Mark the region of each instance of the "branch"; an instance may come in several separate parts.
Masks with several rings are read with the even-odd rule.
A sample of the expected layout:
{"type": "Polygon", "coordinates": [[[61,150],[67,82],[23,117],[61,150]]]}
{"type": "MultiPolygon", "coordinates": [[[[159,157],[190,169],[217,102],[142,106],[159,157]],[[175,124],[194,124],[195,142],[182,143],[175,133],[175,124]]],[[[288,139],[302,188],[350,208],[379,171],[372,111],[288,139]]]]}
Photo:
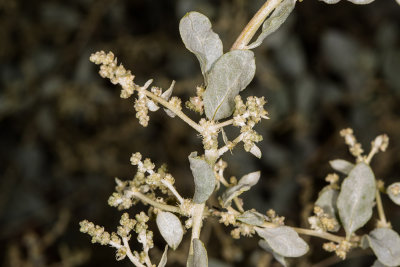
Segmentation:
{"type": "Polygon", "coordinates": [[[233,45],[231,49],[231,50],[244,49],[251,40],[257,31],[258,29],[271,12],[280,4],[282,0],[269,0],[264,3],[264,4],[253,17],[243,30],[233,45]]]}
{"type": "Polygon", "coordinates": [[[167,101],[164,99],[158,96],[147,90],[143,90],[142,92],[147,96],[151,98],[165,107],[170,110],[174,113],[185,122],[188,124],[198,132],[201,133],[203,130],[203,128],[195,122],[192,120],[180,110],[177,109],[167,101]]]}

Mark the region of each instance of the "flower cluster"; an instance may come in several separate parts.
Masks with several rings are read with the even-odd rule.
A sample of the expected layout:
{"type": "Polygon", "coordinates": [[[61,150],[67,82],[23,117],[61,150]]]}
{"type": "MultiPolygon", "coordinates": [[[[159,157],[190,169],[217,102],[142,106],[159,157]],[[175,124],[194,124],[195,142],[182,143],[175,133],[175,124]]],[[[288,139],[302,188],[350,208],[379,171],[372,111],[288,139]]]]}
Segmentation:
{"type": "Polygon", "coordinates": [[[205,91],[205,88],[201,86],[198,86],[196,89],[196,96],[194,97],[190,97],[189,101],[188,101],[185,103],[186,107],[190,110],[192,110],[200,114],[201,115],[203,114],[204,110],[203,95],[205,91]]]}
{"type": "Polygon", "coordinates": [[[121,93],[121,98],[129,98],[133,93],[137,86],[133,83],[134,77],[129,70],[126,70],[122,64],[117,65],[117,60],[112,52],[105,53],[104,51],[100,51],[90,55],[90,61],[96,64],[96,65],[100,65],[99,73],[101,77],[110,79],[113,84],[120,84],[122,88],[121,93]]]}
{"type": "Polygon", "coordinates": [[[217,149],[218,145],[218,135],[219,131],[215,126],[215,122],[213,121],[209,121],[205,119],[201,119],[199,123],[203,130],[202,130],[201,134],[203,141],[203,145],[205,150],[217,149]]]}
{"type": "Polygon", "coordinates": [[[244,144],[244,149],[249,152],[258,157],[261,157],[261,152],[259,148],[254,144],[262,140],[262,136],[257,133],[253,128],[253,127],[263,119],[268,119],[267,114],[269,113],[263,108],[266,102],[263,96],[260,98],[252,96],[247,98],[246,104],[245,105],[240,96],[239,95],[235,97],[235,110],[233,116],[233,125],[241,128],[242,140],[244,144]]]}
{"type": "Polygon", "coordinates": [[[324,243],[323,245],[323,249],[329,252],[335,252],[337,256],[344,260],[345,259],[347,254],[351,249],[353,246],[354,245],[350,242],[345,240],[342,240],[339,244],[332,242],[324,243]]]}
{"type": "Polygon", "coordinates": [[[147,227],[148,216],[142,212],[135,216],[135,219],[130,219],[128,213],[124,213],[121,217],[120,222],[120,226],[118,226],[116,234],[115,232],[110,233],[104,230],[104,227],[102,227],[86,220],[80,221],[80,231],[89,234],[92,238],[92,243],[99,243],[102,245],[109,245],[117,249],[116,254],[116,260],[123,260],[127,255],[135,261],[142,263],[146,262],[148,259],[148,250],[154,246],[153,241],[153,233],[147,230],[148,226],[147,227]],[[137,240],[143,245],[143,251],[139,253],[135,251],[132,254],[128,242],[131,238],[130,232],[134,231],[137,235],[137,240]]]}
{"type": "Polygon", "coordinates": [[[361,158],[362,154],[364,151],[360,143],[358,143],[353,133],[353,131],[351,128],[347,128],[340,131],[340,135],[345,138],[345,143],[349,146],[349,150],[352,155],[357,158],[361,158]]]}
{"type": "Polygon", "coordinates": [[[130,159],[132,165],[136,165],[138,168],[137,172],[132,181],[122,181],[116,178],[116,190],[108,200],[109,205],[117,207],[121,210],[129,208],[137,202],[138,194],[144,194],[148,198],[163,204],[167,201],[162,198],[156,198],[155,194],[155,190],[158,189],[164,194],[171,195],[171,192],[167,189],[172,187],[175,181],[171,174],[167,173],[166,165],[163,165],[155,171],[155,166],[148,157],[142,161],[142,155],[139,153],[133,153],[130,159]]]}
{"type": "Polygon", "coordinates": [[[315,216],[312,216],[308,218],[308,220],[310,224],[312,229],[322,232],[331,231],[337,230],[339,226],[338,221],[334,218],[328,214],[324,212],[322,208],[318,206],[314,206],[314,212],[315,216]]]}

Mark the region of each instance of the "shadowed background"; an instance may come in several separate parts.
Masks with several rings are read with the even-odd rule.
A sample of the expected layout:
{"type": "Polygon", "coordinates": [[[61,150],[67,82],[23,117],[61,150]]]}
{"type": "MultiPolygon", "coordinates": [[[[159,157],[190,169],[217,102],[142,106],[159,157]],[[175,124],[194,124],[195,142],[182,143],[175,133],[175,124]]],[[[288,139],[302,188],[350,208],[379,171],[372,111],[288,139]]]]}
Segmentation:
{"type": "MultiPolygon", "coordinates": [[[[98,67],[88,61],[90,54],[98,50],[113,51],[120,62],[136,76],[135,83],[142,84],[152,77],[156,86],[167,88],[173,79],[177,81],[174,93],[185,101],[195,94],[195,86],[202,84],[202,77],[196,57],[186,50],[179,36],[178,26],[180,18],[188,11],[195,10],[208,16],[224,44],[224,52],[228,51],[239,33],[263,2],[238,0],[232,1],[174,1],[98,0],[70,1],[40,0],[34,1],[0,0],[0,258],[3,266],[131,266],[129,261],[115,262],[115,249],[91,244],[88,236],[79,232],[79,221],[87,219],[103,226],[110,232],[116,229],[121,213],[106,204],[114,189],[114,178],[131,179],[137,170],[128,162],[132,152],[140,152],[154,161],[157,167],[166,162],[176,181],[178,190],[185,198],[193,195],[193,184],[187,158],[191,151],[202,151],[201,141],[194,130],[178,119],[171,119],[163,112],[151,113],[149,127],[144,128],[139,125],[133,109],[133,98],[126,100],[118,98],[120,89],[98,75],[98,67]]],[[[307,219],[319,192],[325,184],[324,177],[331,171],[327,161],[338,158],[353,160],[339,133],[342,128],[351,127],[367,152],[371,141],[378,134],[387,133],[391,141],[387,152],[378,154],[371,163],[376,175],[388,184],[400,180],[400,8],[395,1],[383,0],[364,6],[357,6],[343,0],[338,4],[330,6],[315,0],[306,0],[298,4],[283,27],[266,39],[261,47],[255,49],[257,70],[255,79],[242,95],[266,96],[270,120],[262,122],[256,130],[265,138],[260,144],[263,156],[260,160],[238,148],[224,157],[229,163],[227,175],[241,176],[256,170],[262,170],[260,182],[250,192],[243,195],[246,209],[255,208],[262,213],[271,208],[285,218],[288,225],[307,227],[307,219]]],[[[214,222],[204,225],[202,239],[208,249],[211,266],[279,266],[257,245],[258,237],[233,240],[229,235],[230,230],[214,222]]],[[[306,238],[312,252],[295,262],[294,266],[369,266],[375,260],[370,250],[358,250],[348,255],[349,260],[340,263],[329,253],[322,251],[320,238],[306,238]]],[[[396,231],[400,231],[400,209],[383,196],[385,210],[396,231]]],[[[180,266],[185,263],[187,240],[183,240],[181,250],[169,254],[169,266],[180,266]]],[[[154,224],[149,224],[155,234],[154,263],[157,263],[165,244],[154,224]]],[[[186,114],[198,121],[199,116],[185,109],[186,114]]],[[[132,214],[144,208],[140,205],[128,211],[132,214]]],[[[227,131],[229,139],[235,138],[235,132],[227,131]]],[[[373,229],[373,220],[365,229],[373,229]]]]}

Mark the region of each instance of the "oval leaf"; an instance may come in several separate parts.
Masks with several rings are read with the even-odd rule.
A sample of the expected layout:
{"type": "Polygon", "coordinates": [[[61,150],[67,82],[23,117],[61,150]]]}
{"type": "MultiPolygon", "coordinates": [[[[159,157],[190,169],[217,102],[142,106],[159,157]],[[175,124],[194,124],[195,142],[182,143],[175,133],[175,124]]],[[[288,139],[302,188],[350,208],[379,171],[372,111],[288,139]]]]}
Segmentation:
{"type": "Polygon", "coordinates": [[[204,159],[197,156],[197,152],[193,152],[189,155],[190,167],[194,178],[195,188],[195,192],[192,200],[196,203],[202,203],[206,201],[213,192],[216,184],[216,179],[212,168],[204,159]]]}
{"type": "Polygon", "coordinates": [[[193,238],[193,255],[189,255],[187,262],[187,267],[207,267],[208,265],[208,259],[207,252],[204,245],[199,239],[195,238],[194,240],[193,238]]]}
{"type": "Polygon", "coordinates": [[[387,189],[387,194],[388,194],[390,198],[395,204],[400,205],[400,182],[398,182],[391,184],[387,189]]]}
{"type": "Polygon", "coordinates": [[[282,255],[275,253],[265,240],[260,240],[258,243],[260,247],[264,249],[266,251],[270,253],[274,256],[275,260],[276,260],[280,263],[285,267],[287,267],[288,266],[286,261],[284,257],[282,255]]]}
{"type": "Polygon", "coordinates": [[[345,160],[340,159],[336,159],[329,162],[331,166],[333,169],[342,173],[348,175],[352,169],[353,169],[355,165],[345,160]]]}
{"type": "Polygon", "coordinates": [[[251,49],[252,49],[261,45],[262,41],[268,36],[277,30],[286,20],[294,8],[296,3],[296,0],[283,0],[279,5],[268,18],[267,18],[263,24],[261,33],[256,40],[256,41],[251,44],[246,48],[251,49]]]}
{"type": "Polygon", "coordinates": [[[156,221],[158,228],[159,229],[161,234],[169,246],[175,250],[177,248],[181,241],[183,236],[183,228],[181,223],[178,217],[172,213],[170,212],[160,212],[157,216],[156,221]]]}
{"type": "Polygon", "coordinates": [[[181,19],[179,27],[180,34],[183,41],[185,45],[188,50],[195,54],[200,63],[201,69],[204,77],[206,77],[207,72],[209,71],[212,65],[223,53],[223,46],[218,34],[212,31],[212,27],[211,23],[208,18],[204,15],[200,13],[196,12],[189,12],[181,19]]]}
{"type": "Polygon", "coordinates": [[[370,232],[367,236],[370,246],[374,252],[380,262],[388,266],[400,266],[400,238],[398,234],[391,229],[387,228],[377,228],[370,232]]]}
{"type": "Polygon", "coordinates": [[[239,216],[238,215],[237,220],[250,225],[261,226],[263,225],[266,220],[266,218],[261,214],[257,212],[253,211],[250,210],[245,212],[239,216]]]}
{"type": "Polygon", "coordinates": [[[263,238],[268,244],[274,252],[285,257],[299,257],[307,253],[309,249],[308,245],[304,240],[300,238],[296,231],[290,227],[286,226],[281,226],[274,228],[262,228],[256,227],[255,229],[259,236],[263,238]]]}
{"type": "Polygon", "coordinates": [[[234,50],[223,55],[216,61],[207,77],[207,87],[203,97],[205,112],[208,119],[219,120],[230,116],[233,112],[235,106],[234,99],[239,93],[241,91],[246,88],[253,78],[255,73],[255,65],[254,52],[247,50],[234,50]]]}
{"type": "Polygon", "coordinates": [[[343,182],[341,186],[341,190],[338,197],[337,204],[339,215],[347,236],[348,237],[354,232],[365,224],[371,217],[374,204],[376,186],[374,174],[368,165],[364,163],[358,163],[352,170],[347,178],[343,182]]]}
{"type": "MultiPolygon", "coordinates": [[[[314,204],[322,208],[324,212],[337,220],[336,214],[337,212],[337,207],[336,205],[337,199],[339,192],[336,190],[328,186],[322,190],[321,191],[317,200],[314,204]]],[[[336,232],[340,229],[340,225],[338,224],[332,231],[332,232],[336,232]]]]}
{"type": "Polygon", "coordinates": [[[247,191],[258,182],[259,179],[261,174],[259,170],[256,172],[250,173],[246,175],[245,175],[239,180],[238,184],[232,187],[227,189],[222,196],[223,203],[224,207],[225,207],[229,206],[231,201],[233,198],[238,196],[244,192],[247,191]]]}
{"type": "Polygon", "coordinates": [[[374,1],[375,0],[347,0],[355,4],[368,4],[374,1]]]}

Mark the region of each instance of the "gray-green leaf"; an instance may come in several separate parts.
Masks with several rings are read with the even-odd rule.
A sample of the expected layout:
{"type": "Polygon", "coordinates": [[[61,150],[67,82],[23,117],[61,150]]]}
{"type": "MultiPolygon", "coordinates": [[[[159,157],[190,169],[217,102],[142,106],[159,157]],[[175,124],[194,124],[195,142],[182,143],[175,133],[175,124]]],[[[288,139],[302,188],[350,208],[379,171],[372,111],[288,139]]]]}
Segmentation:
{"type": "Polygon", "coordinates": [[[342,173],[348,175],[352,169],[353,169],[355,165],[345,160],[340,159],[336,159],[329,162],[331,166],[333,169],[342,173]]]}
{"type": "Polygon", "coordinates": [[[187,263],[187,267],[207,267],[208,265],[208,259],[207,252],[203,243],[198,239],[193,239],[193,255],[189,255],[187,263]]]}
{"type": "Polygon", "coordinates": [[[400,182],[398,182],[391,184],[387,189],[387,194],[388,194],[390,198],[395,204],[400,205],[400,182]]]}
{"type": "Polygon", "coordinates": [[[358,163],[352,170],[347,178],[343,182],[341,186],[341,190],[338,197],[337,204],[339,215],[347,236],[349,236],[358,229],[367,223],[371,217],[374,204],[376,186],[374,174],[368,165],[364,163],[358,163]]]}
{"type": "Polygon", "coordinates": [[[274,256],[275,260],[276,260],[280,263],[285,267],[287,267],[288,266],[286,261],[284,257],[281,255],[277,253],[275,253],[265,240],[259,240],[258,245],[266,251],[270,253],[274,256]]]}
{"type": "Polygon", "coordinates": [[[265,216],[257,212],[251,210],[244,212],[244,213],[237,217],[237,220],[247,224],[258,226],[262,226],[266,220],[265,216]]]}
{"type": "MultiPolygon", "coordinates": [[[[323,209],[325,213],[329,215],[337,220],[336,214],[337,212],[337,208],[336,204],[338,195],[338,191],[328,186],[321,190],[321,191],[317,200],[315,204],[323,209]]],[[[340,225],[338,224],[332,231],[332,232],[336,232],[340,229],[340,225]]]]}
{"type": "Polygon", "coordinates": [[[369,242],[370,246],[374,252],[380,262],[388,266],[400,266],[400,238],[398,234],[391,229],[387,228],[377,228],[371,231],[367,237],[369,242]]]}
{"type": "Polygon", "coordinates": [[[213,192],[216,184],[216,179],[212,167],[202,158],[197,156],[197,152],[193,152],[189,155],[190,167],[194,178],[195,188],[195,192],[192,200],[196,203],[202,203],[206,201],[213,192]]]}
{"type": "Polygon", "coordinates": [[[218,34],[212,31],[212,27],[211,23],[208,18],[204,15],[200,13],[196,12],[189,12],[181,19],[179,27],[180,34],[183,41],[185,45],[188,50],[195,54],[200,63],[201,69],[205,79],[208,72],[213,64],[223,53],[223,46],[218,34]]]}
{"type": "Polygon", "coordinates": [[[168,244],[167,246],[166,244],[165,249],[160,260],[159,265],[158,263],[157,267],[165,267],[165,266],[167,262],[167,258],[168,244]]]}
{"type": "Polygon", "coordinates": [[[161,212],[157,214],[156,222],[159,230],[161,234],[170,247],[174,249],[174,250],[177,248],[181,241],[183,236],[183,228],[181,223],[178,217],[172,213],[170,212],[161,212]]]}
{"type": "Polygon", "coordinates": [[[307,253],[309,249],[308,245],[304,240],[300,238],[296,231],[290,227],[286,226],[281,226],[274,228],[262,228],[256,227],[255,229],[258,235],[264,239],[268,244],[274,252],[285,257],[299,257],[307,253]]]}
{"type": "Polygon", "coordinates": [[[372,266],[370,267],[388,267],[386,265],[382,264],[379,260],[375,260],[372,266]]]}
{"type": "Polygon", "coordinates": [[[219,120],[230,116],[233,112],[235,106],[234,99],[239,93],[241,91],[246,88],[253,78],[255,73],[255,63],[254,52],[247,50],[235,50],[222,55],[213,65],[207,78],[207,87],[203,97],[205,112],[208,119],[219,120]]]}
{"type": "Polygon", "coordinates": [[[224,207],[228,207],[230,203],[233,198],[238,196],[244,192],[247,191],[258,182],[259,179],[261,174],[259,170],[256,172],[250,173],[246,175],[245,175],[239,180],[238,184],[226,190],[222,196],[223,203],[224,207]]]}
{"type": "Polygon", "coordinates": [[[296,0],[283,0],[279,5],[273,12],[265,21],[263,24],[261,33],[256,40],[256,41],[251,44],[246,48],[251,49],[258,47],[259,46],[260,46],[264,39],[271,34],[277,30],[286,20],[294,8],[296,3],[296,0]]]}

